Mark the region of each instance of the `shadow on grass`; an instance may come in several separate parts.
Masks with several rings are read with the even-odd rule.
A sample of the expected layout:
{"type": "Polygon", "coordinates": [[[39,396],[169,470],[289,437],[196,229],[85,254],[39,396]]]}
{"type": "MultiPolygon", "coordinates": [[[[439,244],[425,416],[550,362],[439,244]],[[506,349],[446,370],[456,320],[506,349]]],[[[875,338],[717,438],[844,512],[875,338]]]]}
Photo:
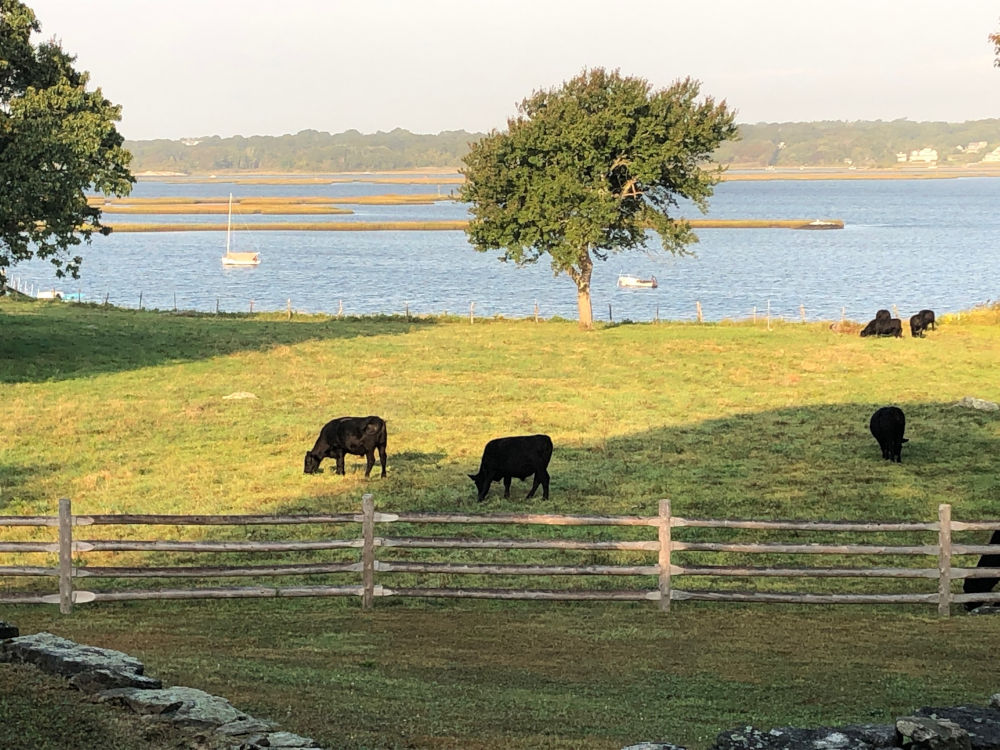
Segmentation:
{"type": "MultiPolygon", "coordinates": [[[[947,402],[902,404],[908,418],[901,464],[885,461],[868,427],[870,416],[882,403],[843,403],[746,413],[701,422],[646,430],[595,442],[574,442],[570,436],[552,433],[555,447],[549,470],[551,477],[550,500],[524,500],[532,480],[512,482],[511,498],[504,500],[502,482],[494,482],[485,501],[478,504],[467,474],[476,468],[471,459],[408,451],[388,455],[390,485],[370,484],[378,506],[390,511],[531,512],[656,515],[658,499],[670,499],[675,516],[725,518],[935,521],[939,503],[952,503],[955,520],[996,519],[1000,494],[1000,441],[997,415],[959,407],[947,402]]],[[[324,494],[345,500],[354,493],[360,510],[358,486],[329,483],[324,494]]],[[[311,498],[299,496],[295,507],[310,503],[311,498]]]]}
{"type": "Polygon", "coordinates": [[[306,342],[360,337],[401,335],[435,323],[434,319],[379,316],[336,319],[314,316],[287,321],[282,315],[201,314],[127,310],[86,304],[23,302],[0,297],[0,382],[12,383],[62,380],[207,358],[243,351],[258,351],[306,342]]]}

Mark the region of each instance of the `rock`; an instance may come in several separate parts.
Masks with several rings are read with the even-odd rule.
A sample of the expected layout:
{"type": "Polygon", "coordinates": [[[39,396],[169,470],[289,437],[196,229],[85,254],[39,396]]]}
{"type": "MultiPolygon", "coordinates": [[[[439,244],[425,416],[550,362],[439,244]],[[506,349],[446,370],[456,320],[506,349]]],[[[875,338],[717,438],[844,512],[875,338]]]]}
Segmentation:
{"type": "Polygon", "coordinates": [[[79,675],[78,686],[82,688],[103,684],[125,687],[158,688],[161,681],[143,676],[144,667],[140,661],[121,652],[110,649],[81,645],[49,633],[43,632],[0,641],[0,662],[28,663],[35,665],[47,673],[73,678],[79,675]]]}
{"type": "Polygon", "coordinates": [[[69,680],[69,684],[82,692],[91,694],[115,688],[132,687],[146,689],[157,689],[162,687],[161,680],[139,675],[127,674],[108,669],[93,669],[73,675],[69,680]]]}
{"type": "Polygon", "coordinates": [[[1000,746],[1000,716],[994,708],[969,706],[943,708],[925,707],[915,712],[916,716],[931,718],[940,722],[948,722],[962,729],[968,736],[972,750],[994,750],[1000,746]]]}
{"type": "Polygon", "coordinates": [[[14,638],[19,636],[19,630],[17,627],[10,623],[0,620],[0,639],[14,638]]]}
{"type": "Polygon", "coordinates": [[[306,738],[287,732],[275,732],[267,735],[268,747],[275,748],[303,748],[315,750],[316,746],[312,739],[306,738]]]}
{"type": "Polygon", "coordinates": [[[251,399],[255,399],[258,397],[254,394],[249,392],[235,392],[230,394],[223,397],[223,400],[232,400],[251,399]]]}
{"type": "Polygon", "coordinates": [[[235,722],[247,721],[250,717],[234,708],[227,700],[194,688],[184,687],[174,687],[165,689],[151,690],[121,688],[104,691],[98,695],[99,701],[127,707],[138,714],[168,721],[177,726],[198,729],[215,728],[235,722]]]}
{"type": "Polygon", "coordinates": [[[1000,604],[994,603],[984,603],[973,609],[969,610],[968,614],[977,615],[995,615],[1000,614],[1000,604]]]}
{"type": "Polygon", "coordinates": [[[830,728],[802,729],[790,727],[775,728],[767,732],[750,727],[720,733],[712,746],[713,750],[870,750],[876,748],[895,747],[896,731],[892,725],[850,725],[842,727],[830,728]]]}
{"type": "Polygon", "coordinates": [[[247,716],[241,719],[235,720],[222,725],[218,726],[215,731],[220,734],[233,736],[254,735],[268,732],[274,730],[277,725],[273,722],[262,720],[247,716]]]}
{"type": "Polygon", "coordinates": [[[900,717],[896,722],[897,741],[900,747],[916,750],[970,750],[971,746],[969,733],[956,723],[934,716],[915,716],[900,717]]]}
{"type": "Polygon", "coordinates": [[[675,745],[671,743],[645,742],[622,748],[622,750],[686,750],[684,747],[675,745]]]}
{"type": "Polygon", "coordinates": [[[1000,404],[975,397],[968,396],[961,399],[956,405],[961,407],[974,409],[982,411],[996,411],[1000,410],[1000,404]]]}

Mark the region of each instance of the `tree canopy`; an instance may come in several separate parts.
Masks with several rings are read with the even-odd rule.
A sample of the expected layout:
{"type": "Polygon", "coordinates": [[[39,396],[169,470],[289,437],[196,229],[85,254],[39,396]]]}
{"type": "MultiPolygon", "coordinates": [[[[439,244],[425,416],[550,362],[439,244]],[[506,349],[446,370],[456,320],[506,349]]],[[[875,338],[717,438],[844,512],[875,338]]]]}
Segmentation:
{"type": "Polygon", "coordinates": [[[93,231],[108,231],[100,224],[101,210],[88,204],[84,190],[127,196],[134,181],[129,168],[130,157],[114,124],[120,120],[120,108],[105,99],[100,90],[87,91],[88,74],[74,69],[75,58],[63,52],[56,39],[34,44],[30,36],[42,30],[33,11],[18,0],[0,0],[0,281],[10,266],[34,256],[51,259],[59,277],[69,274],[77,278],[82,258],[69,256],[69,249],[91,239],[93,231]]]}
{"type": "Polygon", "coordinates": [[[577,286],[580,326],[592,327],[590,284],[594,259],[605,260],[612,253],[646,246],[648,229],[656,231],[665,250],[680,254],[696,238],[688,224],[669,215],[683,196],[704,211],[721,172],[703,167],[720,142],[737,135],[733,112],[709,97],[699,102],[699,84],[691,79],[680,80],[668,88],[654,91],[647,81],[598,68],[587,70],[556,89],[536,91],[518,106],[518,115],[508,120],[506,132],[493,131],[472,146],[462,170],[466,180],[460,192],[461,199],[472,204],[467,235],[476,251],[503,250],[499,259],[525,265],[548,255],[554,274],[566,273],[577,286]]]}

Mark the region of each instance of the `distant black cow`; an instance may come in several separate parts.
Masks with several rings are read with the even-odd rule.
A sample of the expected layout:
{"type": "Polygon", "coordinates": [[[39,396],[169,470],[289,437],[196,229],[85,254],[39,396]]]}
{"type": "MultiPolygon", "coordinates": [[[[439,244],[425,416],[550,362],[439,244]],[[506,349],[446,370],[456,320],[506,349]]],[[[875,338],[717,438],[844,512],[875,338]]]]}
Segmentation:
{"type": "Polygon", "coordinates": [[[934,312],[928,309],[924,309],[909,318],[911,334],[914,337],[923,337],[926,330],[931,329],[936,329],[935,316],[934,312]]]}
{"type": "Polygon", "coordinates": [[[323,458],[334,458],[336,462],[336,474],[345,475],[345,454],[364,455],[367,461],[365,477],[368,477],[375,462],[374,451],[378,449],[381,466],[381,476],[386,477],[386,455],[387,433],[384,420],[377,416],[366,417],[341,417],[328,422],[323,428],[313,448],[305,454],[304,473],[312,474],[317,471],[323,458]]]}
{"type": "Polygon", "coordinates": [[[504,497],[509,499],[511,480],[515,477],[522,480],[533,474],[533,484],[526,498],[531,499],[540,483],[543,490],[543,499],[549,499],[549,476],[547,469],[553,450],[553,446],[550,436],[542,434],[526,436],[513,436],[494,439],[488,442],[484,449],[478,474],[468,476],[475,482],[478,492],[477,500],[484,501],[492,482],[502,479],[504,483],[504,497]]]}
{"type": "Polygon", "coordinates": [[[870,430],[880,446],[883,458],[894,462],[901,463],[901,452],[902,444],[909,441],[903,437],[905,427],[905,415],[899,407],[889,406],[880,408],[874,412],[870,420],[870,430]]]}
{"type": "Polygon", "coordinates": [[[870,321],[860,332],[860,336],[864,337],[871,336],[902,336],[902,326],[901,321],[897,318],[892,318],[890,312],[884,308],[876,312],[875,318],[870,321]]]}
{"type": "MultiPolygon", "coordinates": [[[[1000,579],[996,577],[986,578],[965,578],[963,585],[963,593],[985,593],[991,591],[1000,579]]],[[[981,555],[976,567],[1000,568],[1000,553],[981,555]]],[[[989,544],[994,545],[1000,545],[1000,530],[995,530],[992,535],[989,544]]],[[[965,602],[965,608],[972,611],[984,602],[965,602]]]]}

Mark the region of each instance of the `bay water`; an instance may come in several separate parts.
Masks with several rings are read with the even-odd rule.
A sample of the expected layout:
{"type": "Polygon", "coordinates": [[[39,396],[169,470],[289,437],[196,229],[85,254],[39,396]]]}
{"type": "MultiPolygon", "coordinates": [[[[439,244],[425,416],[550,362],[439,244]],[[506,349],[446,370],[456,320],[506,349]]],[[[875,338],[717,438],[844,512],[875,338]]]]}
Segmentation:
{"type": "MultiPolygon", "coordinates": [[[[904,318],[922,308],[933,308],[940,316],[1000,298],[1000,178],[725,181],[717,186],[705,219],[841,219],[844,230],[700,229],[693,256],[676,257],[662,251],[654,236],[647,251],[628,251],[596,263],[591,287],[595,320],[694,320],[699,304],[705,320],[744,319],[754,314],[806,320],[871,319],[876,309],[895,307],[904,318]],[[620,289],[616,284],[619,273],[657,277],[657,289],[620,289]]],[[[80,280],[56,279],[49,263],[35,260],[15,266],[8,275],[22,287],[80,293],[84,300],[134,308],[150,308],[232,312],[293,310],[312,313],[375,314],[468,314],[473,303],[476,317],[560,317],[576,319],[576,288],[566,275],[554,275],[546,258],[522,268],[498,260],[498,252],[476,253],[462,231],[238,231],[256,222],[335,221],[428,221],[466,218],[467,206],[448,200],[429,205],[349,206],[355,213],[343,217],[234,215],[235,249],[261,252],[261,265],[248,268],[223,267],[220,260],[225,248],[224,232],[111,233],[80,249],[84,261],[80,280]]],[[[395,193],[448,194],[454,185],[385,185],[362,179],[308,185],[140,181],[132,196],[337,196],[395,193]]],[[[225,216],[193,216],[105,214],[107,223],[225,222],[225,216]]],[[[703,216],[690,206],[681,205],[680,214],[692,219],[703,216]]]]}

